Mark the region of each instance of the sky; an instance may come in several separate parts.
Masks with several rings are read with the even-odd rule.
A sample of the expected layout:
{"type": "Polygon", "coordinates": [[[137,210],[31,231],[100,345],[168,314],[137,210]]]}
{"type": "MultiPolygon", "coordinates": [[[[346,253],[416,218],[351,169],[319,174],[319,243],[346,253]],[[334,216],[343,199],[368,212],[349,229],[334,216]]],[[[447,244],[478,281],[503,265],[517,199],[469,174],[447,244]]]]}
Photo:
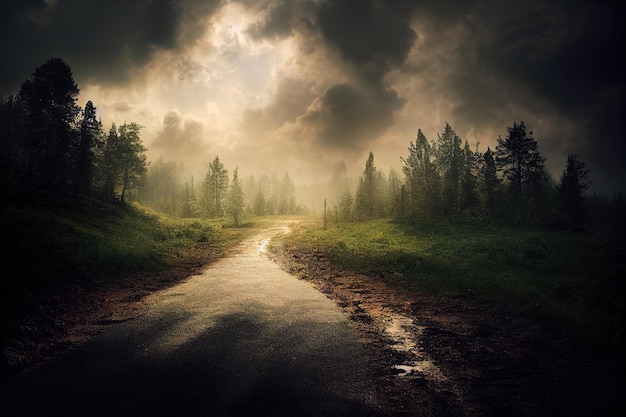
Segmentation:
{"type": "Polygon", "coordinates": [[[217,154],[229,170],[239,166],[240,174],[289,173],[296,182],[321,182],[342,171],[352,176],[359,175],[371,150],[379,170],[400,169],[419,128],[432,141],[448,122],[459,136],[480,152],[495,148],[499,134],[504,138],[514,122],[524,121],[538,143],[550,174],[558,181],[569,154],[577,154],[590,170],[594,190],[611,195],[626,185],[626,152],[624,124],[624,7],[613,1],[569,0],[465,0],[461,1],[405,0],[4,0],[0,5],[0,96],[15,94],[22,82],[51,57],[61,57],[71,68],[80,90],[79,106],[93,100],[106,131],[112,123],[136,122],[144,126],[142,136],[150,160],[174,161],[185,173],[201,176],[217,154]]]}

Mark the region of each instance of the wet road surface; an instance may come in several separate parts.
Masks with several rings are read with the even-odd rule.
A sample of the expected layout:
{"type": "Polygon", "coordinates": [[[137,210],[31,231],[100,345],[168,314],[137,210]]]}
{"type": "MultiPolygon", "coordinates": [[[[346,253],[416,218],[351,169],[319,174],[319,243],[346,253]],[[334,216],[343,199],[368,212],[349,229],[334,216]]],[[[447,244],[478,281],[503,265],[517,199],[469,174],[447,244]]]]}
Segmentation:
{"type": "Polygon", "coordinates": [[[156,299],[146,314],[136,319],[110,326],[92,341],[34,369],[23,373],[1,386],[2,416],[365,416],[380,415],[369,404],[368,377],[360,346],[347,318],[336,305],[307,283],[290,276],[268,259],[263,251],[268,239],[289,229],[285,226],[269,230],[245,241],[227,256],[185,282],[155,295],[156,299]]]}

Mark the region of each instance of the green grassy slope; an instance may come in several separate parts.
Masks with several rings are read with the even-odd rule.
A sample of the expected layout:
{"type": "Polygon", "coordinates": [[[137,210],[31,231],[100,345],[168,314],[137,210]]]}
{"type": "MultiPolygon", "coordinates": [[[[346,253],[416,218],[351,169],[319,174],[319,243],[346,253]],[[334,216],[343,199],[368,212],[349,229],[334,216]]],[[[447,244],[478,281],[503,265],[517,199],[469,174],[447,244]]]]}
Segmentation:
{"type": "Polygon", "coordinates": [[[138,206],[105,205],[96,200],[80,199],[53,200],[44,198],[38,201],[20,202],[4,202],[0,208],[1,248],[4,260],[1,285],[2,321],[2,338],[10,335],[23,317],[39,307],[42,301],[61,296],[77,287],[94,289],[114,287],[130,274],[143,273],[149,279],[150,274],[195,263],[207,263],[239,238],[244,231],[240,229],[225,229],[217,222],[197,219],[187,220],[165,217],[138,206]]]}
{"type": "Polygon", "coordinates": [[[624,246],[614,242],[601,241],[591,235],[523,230],[492,226],[485,227],[444,224],[404,225],[382,219],[367,222],[333,225],[324,230],[319,226],[311,226],[292,236],[286,244],[297,245],[306,249],[325,253],[339,266],[359,272],[372,274],[399,288],[415,291],[428,291],[436,293],[461,294],[489,299],[523,312],[556,319],[593,338],[600,336],[612,343],[623,340],[623,326],[626,260],[624,246]]]}

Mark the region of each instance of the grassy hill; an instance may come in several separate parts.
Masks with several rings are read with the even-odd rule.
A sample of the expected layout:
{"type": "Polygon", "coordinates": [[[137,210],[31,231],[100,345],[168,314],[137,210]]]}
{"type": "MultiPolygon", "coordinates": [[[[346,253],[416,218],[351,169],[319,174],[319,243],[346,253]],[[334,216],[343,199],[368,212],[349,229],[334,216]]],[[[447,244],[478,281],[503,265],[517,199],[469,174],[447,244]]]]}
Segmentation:
{"type": "Polygon", "coordinates": [[[222,251],[240,239],[244,229],[223,228],[220,222],[196,219],[190,220],[166,217],[136,205],[110,205],[88,199],[55,199],[49,196],[41,195],[34,198],[3,202],[0,211],[1,240],[4,269],[1,283],[2,305],[2,341],[24,331],[23,319],[33,315],[54,315],[54,309],[85,292],[105,290],[129,284],[129,280],[153,280],[156,289],[165,271],[180,269],[182,276],[218,257],[222,251]]]}
{"type": "Polygon", "coordinates": [[[386,219],[365,222],[331,225],[325,230],[318,225],[309,226],[289,238],[286,243],[304,250],[325,254],[338,266],[377,277],[392,286],[404,290],[479,297],[507,306],[514,310],[544,318],[554,319],[595,343],[623,344],[624,306],[625,302],[626,248],[623,242],[601,239],[591,234],[520,229],[499,226],[457,225],[446,223],[435,223],[406,225],[386,219]]]}

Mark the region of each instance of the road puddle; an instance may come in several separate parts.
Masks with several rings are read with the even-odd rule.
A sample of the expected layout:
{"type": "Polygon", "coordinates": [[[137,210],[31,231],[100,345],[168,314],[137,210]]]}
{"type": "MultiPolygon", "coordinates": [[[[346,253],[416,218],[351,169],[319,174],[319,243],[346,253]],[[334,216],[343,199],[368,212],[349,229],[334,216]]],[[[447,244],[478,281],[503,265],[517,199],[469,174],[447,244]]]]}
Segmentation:
{"type": "Polygon", "coordinates": [[[269,243],[271,239],[268,238],[268,239],[263,240],[258,246],[258,252],[261,253],[265,253],[266,251],[266,247],[269,243]]]}
{"type": "Polygon", "coordinates": [[[423,334],[424,330],[424,326],[416,325],[413,319],[387,311],[383,320],[385,326],[384,333],[390,341],[389,347],[393,350],[407,354],[411,358],[404,363],[393,365],[394,369],[401,371],[398,375],[400,377],[426,377],[441,381],[447,380],[434,361],[427,357],[423,351],[419,348],[419,339],[423,334]]]}

